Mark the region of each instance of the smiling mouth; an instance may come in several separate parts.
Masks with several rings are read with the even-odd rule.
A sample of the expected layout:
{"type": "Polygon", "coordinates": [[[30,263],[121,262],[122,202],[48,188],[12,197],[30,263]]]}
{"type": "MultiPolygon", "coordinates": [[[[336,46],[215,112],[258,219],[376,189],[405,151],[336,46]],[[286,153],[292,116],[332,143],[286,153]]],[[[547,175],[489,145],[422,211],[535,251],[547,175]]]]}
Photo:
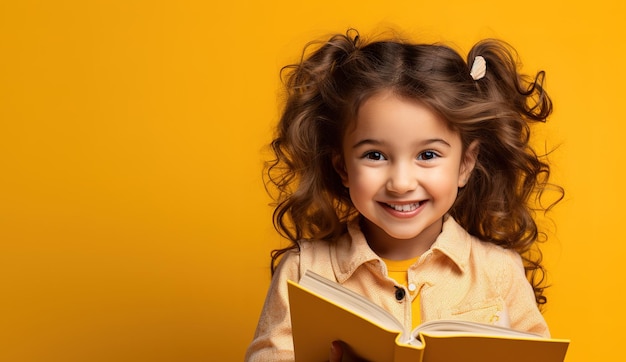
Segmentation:
{"type": "Polygon", "coordinates": [[[408,212],[416,210],[422,203],[423,202],[415,202],[417,203],[403,204],[385,204],[389,207],[397,211],[402,212],[408,212]]]}

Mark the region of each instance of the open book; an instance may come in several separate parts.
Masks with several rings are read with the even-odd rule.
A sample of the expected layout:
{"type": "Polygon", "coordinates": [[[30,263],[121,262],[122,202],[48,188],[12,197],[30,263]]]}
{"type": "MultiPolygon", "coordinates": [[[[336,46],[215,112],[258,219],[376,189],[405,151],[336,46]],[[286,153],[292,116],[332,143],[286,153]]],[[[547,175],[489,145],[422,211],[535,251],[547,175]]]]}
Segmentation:
{"type": "Polygon", "coordinates": [[[548,339],[532,334],[492,325],[456,320],[443,320],[426,322],[409,332],[387,311],[360,295],[336,283],[307,270],[299,283],[288,281],[288,287],[295,355],[297,361],[327,361],[332,340],[341,340],[348,344],[358,356],[369,361],[390,361],[435,362],[439,361],[490,362],[563,362],[570,341],[559,339],[548,339]]]}

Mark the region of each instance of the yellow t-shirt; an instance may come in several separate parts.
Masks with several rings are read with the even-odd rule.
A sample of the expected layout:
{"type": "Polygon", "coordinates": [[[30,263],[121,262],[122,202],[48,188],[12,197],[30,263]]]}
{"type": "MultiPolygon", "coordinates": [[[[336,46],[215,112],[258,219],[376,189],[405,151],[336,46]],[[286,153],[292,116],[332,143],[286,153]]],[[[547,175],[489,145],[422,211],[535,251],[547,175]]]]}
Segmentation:
{"type": "Polygon", "coordinates": [[[420,258],[418,257],[407,260],[393,260],[383,259],[383,260],[387,266],[388,272],[388,276],[395,280],[399,284],[405,287],[409,292],[412,299],[411,307],[412,313],[412,324],[413,328],[417,327],[421,322],[421,306],[419,289],[414,285],[408,283],[408,268],[416,262],[420,258]]]}

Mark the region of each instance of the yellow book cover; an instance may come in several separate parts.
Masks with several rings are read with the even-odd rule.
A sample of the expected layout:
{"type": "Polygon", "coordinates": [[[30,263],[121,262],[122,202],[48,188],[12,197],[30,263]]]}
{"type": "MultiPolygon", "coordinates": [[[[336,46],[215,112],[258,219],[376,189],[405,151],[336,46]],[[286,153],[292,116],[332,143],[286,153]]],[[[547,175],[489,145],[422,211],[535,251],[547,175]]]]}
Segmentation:
{"type": "Polygon", "coordinates": [[[288,281],[288,287],[295,355],[297,361],[321,361],[328,360],[331,341],[341,340],[348,344],[358,356],[368,361],[423,362],[455,361],[475,362],[527,362],[564,362],[569,340],[547,339],[536,335],[500,327],[467,321],[447,320],[431,321],[422,324],[412,331],[404,330],[403,325],[389,313],[364,297],[336,283],[307,270],[299,283],[288,281]]]}

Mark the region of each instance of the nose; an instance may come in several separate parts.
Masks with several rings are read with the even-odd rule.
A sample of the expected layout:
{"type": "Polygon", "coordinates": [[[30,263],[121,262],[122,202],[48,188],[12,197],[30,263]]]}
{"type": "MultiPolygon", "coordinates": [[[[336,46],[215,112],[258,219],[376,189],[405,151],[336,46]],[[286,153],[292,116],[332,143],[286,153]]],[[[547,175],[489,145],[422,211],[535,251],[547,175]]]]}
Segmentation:
{"type": "Polygon", "coordinates": [[[386,185],[388,191],[399,194],[403,194],[415,190],[418,186],[419,183],[418,178],[418,174],[416,166],[405,163],[394,164],[390,169],[389,176],[386,185]]]}

